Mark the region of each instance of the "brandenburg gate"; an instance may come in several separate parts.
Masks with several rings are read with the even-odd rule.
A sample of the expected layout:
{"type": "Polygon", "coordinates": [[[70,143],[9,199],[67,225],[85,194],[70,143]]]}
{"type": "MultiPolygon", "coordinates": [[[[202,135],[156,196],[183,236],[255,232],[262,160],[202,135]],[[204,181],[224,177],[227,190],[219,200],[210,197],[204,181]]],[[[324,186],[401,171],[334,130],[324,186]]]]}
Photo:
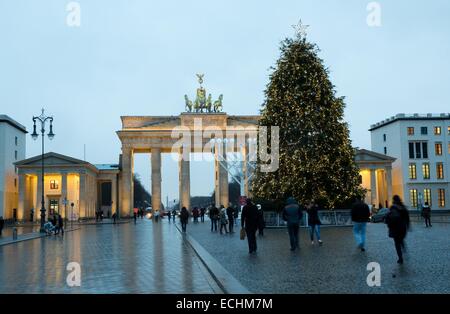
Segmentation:
{"type": "Polygon", "coordinates": [[[190,101],[185,94],[186,112],[176,116],[122,116],[122,129],[116,132],[122,144],[120,191],[120,213],[122,217],[131,216],[134,205],[133,192],[133,179],[134,155],[138,153],[151,153],[151,185],[152,207],[154,211],[161,209],[161,154],[170,153],[177,158],[179,169],[179,200],[180,208],[184,206],[190,210],[190,153],[209,153],[200,155],[205,159],[209,156],[210,161],[215,163],[215,200],[216,206],[222,205],[227,206],[229,202],[228,191],[228,184],[227,153],[241,154],[242,160],[243,187],[242,188],[244,195],[248,195],[248,182],[246,164],[246,160],[250,154],[254,154],[254,149],[252,144],[255,140],[258,129],[259,115],[243,116],[229,115],[222,111],[222,94],[213,104],[210,93],[206,98],[206,92],[202,85],[204,75],[198,75],[200,86],[197,90],[197,96],[194,102],[190,101]]]}

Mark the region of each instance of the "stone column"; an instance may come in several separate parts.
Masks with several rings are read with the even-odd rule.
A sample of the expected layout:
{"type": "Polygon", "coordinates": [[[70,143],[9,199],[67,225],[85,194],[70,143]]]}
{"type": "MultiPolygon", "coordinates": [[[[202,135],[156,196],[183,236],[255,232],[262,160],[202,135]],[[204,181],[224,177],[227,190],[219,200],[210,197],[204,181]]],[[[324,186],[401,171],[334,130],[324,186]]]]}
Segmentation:
{"type": "Polygon", "coordinates": [[[386,180],[387,190],[388,206],[390,206],[393,197],[392,184],[392,168],[390,167],[386,167],[385,172],[386,170],[386,180]]]}
{"type": "Polygon", "coordinates": [[[87,213],[86,210],[86,197],[87,199],[86,192],[86,174],[81,172],[79,174],[79,209],[79,218],[86,218],[87,213]]]}
{"type": "Polygon", "coordinates": [[[117,184],[116,175],[113,175],[112,179],[111,180],[111,215],[117,212],[117,184]]]}
{"type": "Polygon", "coordinates": [[[220,193],[220,205],[224,205],[222,206],[228,207],[229,201],[229,193],[227,163],[226,148],[224,144],[221,148],[222,148],[221,153],[222,158],[221,163],[218,174],[219,175],[220,193]]]}
{"type": "Polygon", "coordinates": [[[248,160],[247,155],[247,150],[248,152],[246,145],[244,145],[241,150],[242,152],[242,159],[243,165],[242,163],[243,181],[243,189],[241,186],[241,191],[243,191],[243,195],[241,192],[242,195],[249,196],[248,176],[248,168],[247,164],[248,160]]]}
{"type": "Polygon", "coordinates": [[[27,219],[25,216],[25,205],[27,196],[26,193],[26,179],[25,174],[19,174],[18,178],[19,190],[19,199],[18,206],[17,219],[19,220],[23,220],[27,219]]]}
{"type": "Polygon", "coordinates": [[[152,206],[153,211],[160,210],[161,208],[161,152],[160,148],[151,148],[151,172],[152,206]]]}
{"type": "MultiPolygon", "coordinates": [[[[42,188],[43,190],[42,181],[42,175],[40,171],[40,169],[37,173],[37,181],[36,186],[37,184],[36,191],[36,200],[34,205],[35,207],[35,215],[34,213],[35,219],[40,220],[41,211],[40,213],[40,211],[42,207],[42,188]]],[[[47,216],[47,211],[46,214],[47,216]]]]}
{"type": "Polygon", "coordinates": [[[185,206],[189,211],[190,209],[190,169],[189,154],[185,154],[184,159],[182,152],[180,152],[181,156],[179,163],[179,182],[180,204],[180,209],[185,206]]]}
{"type": "Polygon", "coordinates": [[[62,172],[61,175],[61,199],[60,203],[62,207],[60,210],[60,214],[65,218],[66,218],[69,204],[70,204],[68,199],[67,201],[67,174],[66,172],[62,172]],[[67,202],[67,204],[65,206],[64,203],[65,199],[67,202]]]}
{"type": "Polygon", "coordinates": [[[378,206],[377,199],[377,193],[376,174],[376,169],[370,169],[371,189],[371,204],[373,204],[376,206],[378,206]]]}
{"type": "Polygon", "coordinates": [[[122,149],[122,164],[121,197],[121,202],[120,217],[128,217],[133,215],[134,199],[133,190],[134,192],[133,183],[133,168],[134,158],[133,149],[124,147],[122,149]]]}

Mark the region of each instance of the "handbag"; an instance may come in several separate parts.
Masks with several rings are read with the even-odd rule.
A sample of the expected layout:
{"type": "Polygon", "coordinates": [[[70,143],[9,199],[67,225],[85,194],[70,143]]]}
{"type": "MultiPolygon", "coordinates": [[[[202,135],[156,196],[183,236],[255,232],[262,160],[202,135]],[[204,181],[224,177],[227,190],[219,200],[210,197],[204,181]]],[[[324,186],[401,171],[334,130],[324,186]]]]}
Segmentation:
{"type": "Polygon", "coordinates": [[[246,233],[244,228],[241,228],[240,233],[240,239],[243,240],[245,239],[246,233]]]}

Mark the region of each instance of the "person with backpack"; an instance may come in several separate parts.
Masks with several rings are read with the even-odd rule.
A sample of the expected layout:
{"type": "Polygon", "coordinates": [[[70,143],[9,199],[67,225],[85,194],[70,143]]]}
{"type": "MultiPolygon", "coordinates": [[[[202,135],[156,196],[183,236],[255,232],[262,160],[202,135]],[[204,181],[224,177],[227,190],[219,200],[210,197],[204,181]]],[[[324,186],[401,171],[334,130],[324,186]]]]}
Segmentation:
{"type": "Polygon", "coordinates": [[[183,232],[186,232],[187,225],[189,218],[189,212],[188,212],[186,207],[182,207],[180,214],[180,220],[183,232]]]}
{"type": "Polygon", "coordinates": [[[431,209],[428,202],[425,202],[424,207],[422,209],[422,215],[425,220],[426,227],[432,227],[431,222],[431,209]]]}
{"type": "Polygon", "coordinates": [[[228,232],[227,227],[228,221],[226,213],[226,210],[224,206],[222,204],[221,206],[219,215],[220,227],[220,234],[223,234],[222,230],[225,229],[225,233],[227,234],[228,232]]]}
{"type": "Polygon", "coordinates": [[[367,204],[363,202],[361,198],[358,198],[352,207],[351,214],[352,219],[353,223],[353,233],[359,249],[363,252],[365,251],[366,227],[368,221],[370,217],[370,210],[367,204]]]}
{"type": "Polygon", "coordinates": [[[298,237],[300,222],[302,218],[302,210],[293,197],[289,197],[287,200],[287,204],[284,208],[282,214],[284,219],[287,223],[287,227],[290,241],[291,251],[294,251],[299,248],[299,237],[298,237]]]}
{"type": "Polygon", "coordinates": [[[404,240],[407,234],[408,230],[410,226],[410,220],[408,211],[402,202],[400,197],[396,194],[393,198],[393,204],[390,209],[386,216],[385,221],[388,227],[389,233],[388,232],[389,237],[393,238],[395,246],[396,251],[398,256],[397,264],[403,264],[403,250],[405,250],[405,245],[404,240]]]}

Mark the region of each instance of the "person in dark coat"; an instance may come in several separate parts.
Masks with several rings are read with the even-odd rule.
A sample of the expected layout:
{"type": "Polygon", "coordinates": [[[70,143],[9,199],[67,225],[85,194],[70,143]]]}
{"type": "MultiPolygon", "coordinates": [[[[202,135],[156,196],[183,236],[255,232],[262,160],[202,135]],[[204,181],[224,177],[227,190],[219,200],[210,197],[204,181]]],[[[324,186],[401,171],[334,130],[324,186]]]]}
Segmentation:
{"type": "Polygon", "coordinates": [[[201,222],[204,222],[204,218],[206,210],[203,206],[201,209],[200,207],[200,214],[201,222]]]}
{"type": "Polygon", "coordinates": [[[364,203],[361,198],[358,198],[352,206],[351,215],[353,223],[353,230],[354,236],[358,246],[363,253],[365,250],[366,226],[368,221],[370,217],[370,210],[367,204],[364,203]]]}
{"type": "Polygon", "coordinates": [[[198,207],[194,207],[193,211],[192,212],[195,224],[196,223],[198,222],[199,212],[199,211],[198,207]]]}
{"type": "Polygon", "coordinates": [[[61,234],[64,235],[64,221],[61,215],[58,215],[58,234],[61,230],[61,234]]]}
{"type": "Polygon", "coordinates": [[[428,203],[429,202],[425,202],[424,207],[422,209],[422,215],[425,220],[426,227],[432,227],[431,222],[431,209],[428,203]]]}
{"type": "Polygon", "coordinates": [[[115,225],[117,216],[116,212],[112,215],[113,222],[115,225]]]}
{"type": "Polygon", "coordinates": [[[211,232],[216,231],[217,231],[217,222],[219,218],[219,212],[218,207],[217,209],[214,205],[210,208],[209,215],[211,222],[211,232]]]}
{"type": "Polygon", "coordinates": [[[389,237],[393,238],[398,258],[397,264],[403,264],[403,252],[402,252],[405,248],[404,240],[407,234],[407,232],[410,226],[410,220],[408,211],[402,202],[399,196],[396,194],[393,198],[393,204],[390,209],[386,216],[385,221],[388,227],[389,231],[389,237]]]}
{"type": "Polygon", "coordinates": [[[314,234],[315,232],[319,245],[322,245],[323,243],[320,237],[320,228],[321,222],[318,215],[319,206],[315,202],[313,199],[308,206],[307,208],[308,218],[308,223],[310,230],[310,236],[312,246],[314,243],[314,234]]]}
{"type": "Polygon", "coordinates": [[[256,206],[258,210],[258,235],[260,236],[264,236],[264,230],[265,226],[264,213],[260,204],[257,204],[256,206]]]}
{"type": "Polygon", "coordinates": [[[169,209],[167,213],[168,217],[168,221],[170,224],[171,220],[171,212],[169,209]]]}
{"type": "Polygon", "coordinates": [[[189,218],[189,212],[188,212],[186,207],[182,207],[180,214],[180,220],[182,227],[182,231],[185,232],[186,232],[186,229],[189,218]]]}
{"type": "Polygon", "coordinates": [[[249,250],[250,254],[257,252],[256,232],[258,228],[258,210],[256,206],[252,203],[251,199],[247,199],[247,203],[243,208],[241,216],[241,227],[245,229],[247,235],[249,250]]]}
{"type": "Polygon", "coordinates": [[[234,210],[231,204],[230,204],[228,208],[226,209],[226,213],[228,218],[229,226],[229,233],[234,233],[233,229],[234,225],[234,210]]]}
{"type": "Polygon", "coordinates": [[[2,215],[1,217],[0,215],[0,236],[2,236],[2,231],[4,227],[5,222],[2,215]]]}
{"type": "Polygon", "coordinates": [[[284,207],[282,215],[283,215],[283,219],[287,222],[287,227],[290,240],[291,252],[299,248],[299,237],[298,237],[300,222],[302,218],[302,210],[293,197],[289,197],[287,200],[287,205],[284,207]]]}

